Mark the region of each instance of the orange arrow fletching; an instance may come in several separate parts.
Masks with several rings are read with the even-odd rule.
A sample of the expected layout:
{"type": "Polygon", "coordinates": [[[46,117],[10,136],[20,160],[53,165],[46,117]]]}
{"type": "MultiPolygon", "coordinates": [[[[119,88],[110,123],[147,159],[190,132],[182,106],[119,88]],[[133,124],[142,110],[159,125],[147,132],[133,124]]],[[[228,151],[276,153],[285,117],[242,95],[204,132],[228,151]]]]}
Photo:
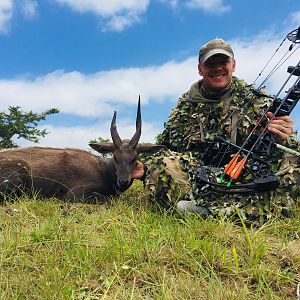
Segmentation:
{"type": "Polygon", "coordinates": [[[231,160],[227,165],[224,170],[224,173],[230,175],[233,170],[236,166],[238,160],[240,156],[239,153],[236,153],[231,160]]]}
{"type": "Polygon", "coordinates": [[[236,166],[230,174],[230,175],[233,179],[237,179],[241,172],[247,160],[247,157],[244,157],[236,166]]]}

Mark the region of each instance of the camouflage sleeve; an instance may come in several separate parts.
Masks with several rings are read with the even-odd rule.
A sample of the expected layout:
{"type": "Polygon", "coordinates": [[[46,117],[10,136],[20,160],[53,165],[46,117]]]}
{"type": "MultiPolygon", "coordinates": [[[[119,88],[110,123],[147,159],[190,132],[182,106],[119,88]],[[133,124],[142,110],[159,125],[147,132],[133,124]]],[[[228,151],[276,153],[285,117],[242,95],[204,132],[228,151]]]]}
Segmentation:
{"type": "Polygon", "coordinates": [[[182,142],[184,138],[185,134],[185,128],[184,124],[185,124],[187,120],[186,115],[187,117],[187,101],[188,93],[184,93],[179,99],[176,107],[171,110],[169,117],[167,121],[164,125],[164,129],[162,133],[157,136],[157,143],[165,145],[169,149],[173,151],[179,152],[183,152],[185,149],[182,142]]]}

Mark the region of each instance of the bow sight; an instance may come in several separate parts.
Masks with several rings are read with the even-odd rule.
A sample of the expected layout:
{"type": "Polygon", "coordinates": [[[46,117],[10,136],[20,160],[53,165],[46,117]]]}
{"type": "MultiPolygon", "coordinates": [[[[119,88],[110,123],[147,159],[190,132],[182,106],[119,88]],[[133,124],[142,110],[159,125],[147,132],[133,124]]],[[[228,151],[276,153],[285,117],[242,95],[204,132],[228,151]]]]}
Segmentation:
{"type": "MultiPolygon", "coordinates": [[[[264,112],[241,146],[236,145],[218,137],[213,141],[204,142],[199,150],[203,152],[203,158],[205,166],[199,168],[196,179],[199,187],[200,196],[205,196],[212,192],[217,193],[231,193],[235,194],[244,193],[260,193],[276,189],[279,184],[278,179],[272,170],[272,164],[277,162],[278,158],[274,157],[275,148],[286,149],[282,146],[276,143],[274,135],[267,130],[268,124],[276,117],[289,115],[295,107],[300,98],[300,61],[294,66],[289,66],[287,70],[289,76],[281,87],[269,106],[264,112]],[[296,77],[295,81],[282,99],[278,97],[290,79],[296,77]],[[267,112],[272,112],[273,116],[269,121],[267,118],[267,112]],[[240,176],[241,173],[247,176],[240,176]]],[[[297,44],[300,44],[300,27],[290,33],[285,37],[292,42],[289,51],[297,44]]],[[[300,153],[292,150],[291,153],[299,156],[300,153]]]]}

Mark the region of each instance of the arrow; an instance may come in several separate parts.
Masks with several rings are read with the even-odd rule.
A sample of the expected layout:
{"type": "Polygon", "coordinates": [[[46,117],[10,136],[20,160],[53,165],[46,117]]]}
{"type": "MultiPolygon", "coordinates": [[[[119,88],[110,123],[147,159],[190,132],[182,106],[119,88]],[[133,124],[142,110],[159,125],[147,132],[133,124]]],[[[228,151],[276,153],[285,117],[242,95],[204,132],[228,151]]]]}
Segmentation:
{"type": "Polygon", "coordinates": [[[230,174],[230,177],[234,179],[237,179],[241,172],[244,167],[245,164],[247,160],[247,157],[245,157],[239,162],[238,162],[236,166],[230,174]]]}
{"type": "Polygon", "coordinates": [[[235,167],[240,156],[240,154],[238,153],[236,153],[227,165],[224,170],[224,173],[228,175],[230,175],[233,170],[235,167]]]}

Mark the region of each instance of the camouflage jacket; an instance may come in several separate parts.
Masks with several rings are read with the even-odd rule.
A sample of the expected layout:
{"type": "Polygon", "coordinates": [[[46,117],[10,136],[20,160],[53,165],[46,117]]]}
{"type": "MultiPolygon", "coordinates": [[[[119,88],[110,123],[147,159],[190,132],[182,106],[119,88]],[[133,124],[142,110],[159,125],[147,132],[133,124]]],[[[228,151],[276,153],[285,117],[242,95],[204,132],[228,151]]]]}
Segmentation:
{"type": "Polygon", "coordinates": [[[268,106],[270,99],[256,92],[251,85],[247,85],[245,81],[233,77],[232,83],[225,93],[216,99],[208,99],[209,95],[205,95],[201,92],[202,80],[193,84],[189,92],[183,94],[178,103],[177,107],[173,109],[162,133],[158,138],[158,142],[164,144],[170,149],[177,152],[184,153],[191,150],[197,158],[197,151],[191,146],[199,141],[212,139],[217,136],[221,136],[226,139],[230,140],[234,143],[241,144],[243,140],[249,132],[249,128],[256,123],[262,110],[268,106]]]}
{"type": "MultiPolygon", "coordinates": [[[[207,140],[212,140],[217,136],[221,136],[225,139],[238,145],[242,144],[252,128],[254,127],[262,112],[269,106],[271,99],[266,93],[258,92],[244,81],[234,77],[232,82],[228,88],[219,95],[206,95],[202,88],[202,80],[193,84],[190,90],[182,95],[178,102],[177,106],[172,110],[168,120],[164,126],[164,130],[157,138],[158,143],[166,145],[168,149],[180,154],[181,165],[183,170],[188,173],[192,187],[193,196],[189,198],[194,200],[200,205],[219,206],[230,198],[234,198],[231,203],[235,203],[240,201],[240,196],[224,197],[216,196],[216,203],[212,203],[212,198],[208,201],[197,196],[197,188],[194,181],[196,168],[204,164],[201,155],[203,152],[198,146],[199,142],[207,140]]],[[[277,162],[272,165],[273,172],[280,174],[280,187],[270,197],[270,193],[265,194],[266,198],[266,205],[268,205],[270,199],[276,199],[277,204],[282,202],[282,199],[289,199],[289,195],[293,195],[293,203],[297,201],[299,193],[299,186],[295,184],[299,177],[300,168],[295,157],[284,162],[283,158],[283,152],[276,150],[274,154],[277,162]]],[[[288,146],[299,150],[299,143],[296,142],[294,134],[288,146]]],[[[257,202],[261,196],[247,198],[257,202]]],[[[286,201],[279,205],[286,206],[286,201]]]]}

